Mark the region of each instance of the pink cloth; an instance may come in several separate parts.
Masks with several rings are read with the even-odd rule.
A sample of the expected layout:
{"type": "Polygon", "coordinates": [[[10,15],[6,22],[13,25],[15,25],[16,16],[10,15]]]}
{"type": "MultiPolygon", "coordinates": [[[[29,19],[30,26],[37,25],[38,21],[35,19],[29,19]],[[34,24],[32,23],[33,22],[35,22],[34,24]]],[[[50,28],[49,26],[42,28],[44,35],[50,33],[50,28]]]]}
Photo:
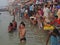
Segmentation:
{"type": "Polygon", "coordinates": [[[43,14],[43,10],[38,10],[39,15],[43,16],[44,12],[43,14]]]}

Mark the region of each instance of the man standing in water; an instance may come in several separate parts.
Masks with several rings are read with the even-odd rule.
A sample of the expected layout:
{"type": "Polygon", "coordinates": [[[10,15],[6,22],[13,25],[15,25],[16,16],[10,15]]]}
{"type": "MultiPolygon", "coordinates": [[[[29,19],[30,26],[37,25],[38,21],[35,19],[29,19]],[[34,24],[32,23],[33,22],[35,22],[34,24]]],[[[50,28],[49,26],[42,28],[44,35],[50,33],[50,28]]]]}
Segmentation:
{"type": "Polygon", "coordinates": [[[19,26],[19,32],[20,40],[21,42],[25,42],[26,40],[25,36],[26,32],[25,26],[24,22],[21,22],[19,26]]]}

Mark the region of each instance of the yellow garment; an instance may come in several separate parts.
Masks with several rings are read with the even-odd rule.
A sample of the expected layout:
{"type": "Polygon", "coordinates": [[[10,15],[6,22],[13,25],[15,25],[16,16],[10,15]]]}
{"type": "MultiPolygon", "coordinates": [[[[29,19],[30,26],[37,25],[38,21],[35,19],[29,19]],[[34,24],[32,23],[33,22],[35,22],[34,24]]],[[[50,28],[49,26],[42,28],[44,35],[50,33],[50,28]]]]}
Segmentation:
{"type": "Polygon", "coordinates": [[[44,26],[44,30],[54,30],[54,26],[44,26]]]}

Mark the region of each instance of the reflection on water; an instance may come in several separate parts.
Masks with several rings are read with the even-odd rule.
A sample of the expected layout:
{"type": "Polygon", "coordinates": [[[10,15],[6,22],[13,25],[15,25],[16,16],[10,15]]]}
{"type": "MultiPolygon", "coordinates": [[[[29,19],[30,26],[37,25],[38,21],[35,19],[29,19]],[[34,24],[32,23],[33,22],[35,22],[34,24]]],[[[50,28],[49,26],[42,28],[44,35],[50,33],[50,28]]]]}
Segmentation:
{"type": "Polygon", "coordinates": [[[15,32],[8,33],[9,35],[8,34],[9,38],[10,39],[16,38],[18,34],[17,30],[13,31],[15,32]]]}
{"type": "Polygon", "coordinates": [[[19,44],[23,45],[26,45],[26,42],[22,43],[19,44]]]}
{"type": "Polygon", "coordinates": [[[14,37],[12,36],[14,36],[13,33],[9,33],[9,38],[11,41],[14,37]]]}

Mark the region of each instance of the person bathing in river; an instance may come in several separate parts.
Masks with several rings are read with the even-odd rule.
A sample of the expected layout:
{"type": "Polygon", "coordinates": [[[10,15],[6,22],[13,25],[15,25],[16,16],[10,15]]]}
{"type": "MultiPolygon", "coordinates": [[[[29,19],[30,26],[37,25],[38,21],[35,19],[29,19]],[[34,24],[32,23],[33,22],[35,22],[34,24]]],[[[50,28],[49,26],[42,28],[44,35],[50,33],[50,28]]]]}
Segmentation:
{"type": "Polygon", "coordinates": [[[13,24],[11,22],[8,27],[8,31],[9,33],[13,32],[13,24]]]}
{"type": "Polygon", "coordinates": [[[25,42],[26,41],[25,34],[26,36],[26,31],[24,22],[21,22],[19,26],[19,34],[20,40],[21,42],[25,42]]]}
{"type": "Polygon", "coordinates": [[[12,22],[13,26],[13,30],[16,30],[17,28],[17,23],[14,19],[12,22]]]}
{"type": "Polygon", "coordinates": [[[48,36],[46,43],[46,45],[48,45],[48,41],[50,40],[50,45],[60,45],[60,35],[58,30],[56,29],[54,29],[53,32],[51,32],[48,36]]]}
{"type": "Polygon", "coordinates": [[[37,21],[34,13],[33,11],[32,16],[30,16],[30,20],[33,25],[36,25],[37,23],[37,21]]]}

